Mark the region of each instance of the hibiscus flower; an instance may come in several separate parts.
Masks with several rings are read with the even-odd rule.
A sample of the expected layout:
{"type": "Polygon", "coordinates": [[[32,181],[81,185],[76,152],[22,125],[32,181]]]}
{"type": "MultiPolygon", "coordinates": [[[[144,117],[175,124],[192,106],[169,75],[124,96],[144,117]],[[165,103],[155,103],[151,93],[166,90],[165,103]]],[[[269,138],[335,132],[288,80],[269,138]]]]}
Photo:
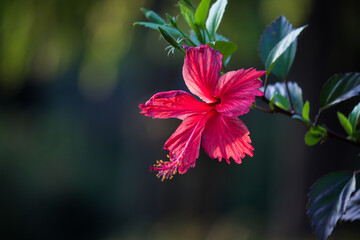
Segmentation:
{"type": "Polygon", "coordinates": [[[240,164],[245,155],[253,156],[251,141],[247,127],[237,116],[249,113],[249,108],[255,100],[255,96],[262,96],[263,92],[259,90],[262,82],[259,78],[266,72],[253,69],[231,71],[221,75],[222,63],[222,54],[206,45],[202,45],[198,47],[186,47],[186,55],[183,70],[183,77],[189,91],[204,101],[198,100],[187,92],[178,90],[157,93],[144,104],[140,104],[141,113],[154,118],[177,118],[183,120],[175,132],[164,145],[164,149],[169,151],[168,157],[170,161],[159,161],[154,165],[150,167],[150,171],[158,171],[157,176],[162,179],[171,178],[177,172],[184,174],[190,167],[194,167],[198,157],[201,142],[206,153],[212,158],[217,158],[220,162],[223,158],[230,164],[230,156],[236,163],[240,164]]]}

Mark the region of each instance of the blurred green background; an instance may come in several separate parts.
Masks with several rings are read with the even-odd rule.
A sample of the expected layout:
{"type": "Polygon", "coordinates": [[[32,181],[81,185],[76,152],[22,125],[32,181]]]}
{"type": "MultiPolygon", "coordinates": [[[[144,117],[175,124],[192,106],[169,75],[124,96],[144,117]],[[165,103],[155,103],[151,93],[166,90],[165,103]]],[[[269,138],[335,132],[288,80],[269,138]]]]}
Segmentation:
{"type": "MultiPolygon", "coordinates": [[[[360,169],[358,149],[333,139],[313,148],[304,145],[303,138],[306,128],[300,123],[282,116],[253,111],[241,118],[249,128],[255,149],[254,158],[246,157],[241,165],[212,160],[201,150],[196,166],[184,175],[176,175],[173,180],[161,182],[148,168],[158,159],[165,159],[166,153],[161,147],[179,124],[179,119],[153,120],[139,114],[138,104],[146,102],[155,92],[177,89],[187,90],[181,76],[183,60],[181,52],[167,57],[166,44],[155,31],[131,24],[135,21],[146,21],[139,8],[143,7],[154,10],[164,16],[166,12],[176,16],[179,12],[176,1],[162,0],[92,0],[1,0],[0,6],[0,239],[103,239],[108,240],[165,239],[207,240],[228,239],[254,240],[271,239],[315,239],[308,222],[305,211],[307,193],[313,182],[330,171],[360,169]]],[[[334,73],[360,71],[360,30],[359,1],[263,0],[230,0],[219,31],[239,46],[229,65],[229,69],[256,67],[263,69],[257,50],[260,37],[266,26],[283,14],[297,27],[309,24],[298,40],[298,51],[288,80],[298,82],[303,89],[304,100],[310,100],[314,116],[321,86],[334,73]]],[[[340,110],[347,115],[359,97],[326,112],[322,117],[329,127],[345,134],[336,120],[336,110],[340,110]]],[[[336,228],[330,239],[358,239],[360,223],[344,223],[336,228]]],[[[278,80],[270,78],[271,83],[278,80]]]]}

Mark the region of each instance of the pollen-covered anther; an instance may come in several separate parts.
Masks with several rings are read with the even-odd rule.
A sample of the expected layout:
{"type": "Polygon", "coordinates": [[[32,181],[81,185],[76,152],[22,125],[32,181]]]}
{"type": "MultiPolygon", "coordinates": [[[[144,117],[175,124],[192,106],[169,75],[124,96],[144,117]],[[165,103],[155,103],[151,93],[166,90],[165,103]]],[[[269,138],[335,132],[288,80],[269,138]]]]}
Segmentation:
{"type": "Polygon", "coordinates": [[[173,177],[177,172],[179,165],[180,167],[180,163],[179,159],[181,159],[181,156],[178,157],[174,159],[173,158],[169,158],[170,161],[157,160],[155,164],[149,169],[152,171],[158,171],[157,175],[156,175],[159,179],[160,177],[162,181],[165,179],[172,179],[173,177]]]}

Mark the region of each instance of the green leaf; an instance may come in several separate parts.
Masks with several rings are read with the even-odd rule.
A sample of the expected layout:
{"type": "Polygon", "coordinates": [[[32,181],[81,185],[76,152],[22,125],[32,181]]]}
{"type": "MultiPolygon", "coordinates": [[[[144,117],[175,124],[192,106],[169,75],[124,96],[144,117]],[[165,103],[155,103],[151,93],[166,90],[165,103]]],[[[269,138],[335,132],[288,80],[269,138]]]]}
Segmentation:
{"type": "MultiPolygon", "coordinates": [[[[298,36],[304,28],[308,27],[307,26],[303,26],[294,30],[293,30],[284,37],[281,41],[277,43],[273,49],[270,52],[267,58],[265,65],[266,70],[266,74],[269,75],[272,70],[277,62],[285,51],[289,48],[292,43],[296,40],[298,36]]],[[[287,75],[283,75],[280,77],[284,77],[287,75]]]]}
{"type": "Polygon", "coordinates": [[[134,25],[139,25],[147,27],[153,29],[158,30],[158,27],[160,27],[167,31],[169,33],[176,36],[181,36],[181,33],[176,29],[169,27],[168,26],[155,23],[145,22],[135,22],[134,25]]]}
{"type": "Polygon", "coordinates": [[[213,43],[207,43],[209,46],[220,51],[222,53],[223,57],[223,62],[226,63],[228,59],[237,49],[237,45],[231,42],[221,41],[216,41],[213,43]]]}
{"type": "Polygon", "coordinates": [[[308,101],[306,101],[302,110],[302,115],[305,121],[309,122],[310,121],[309,119],[310,105],[308,101]]]}
{"type": "Polygon", "coordinates": [[[349,115],[348,119],[352,127],[354,133],[356,129],[356,128],[359,123],[360,111],[360,103],[358,103],[353,109],[351,113],[349,115]]]}
{"type": "Polygon", "coordinates": [[[209,13],[209,15],[206,21],[206,28],[208,29],[209,33],[212,38],[215,38],[215,34],[221,22],[227,3],[228,3],[227,0],[217,0],[211,7],[209,13]]]}
{"type": "Polygon", "coordinates": [[[190,9],[180,2],[180,4],[179,2],[181,12],[185,20],[194,32],[196,36],[200,43],[204,43],[203,37],[202,36],[200,32],[198,27],[195,24],[195,18],[194,13],[190,9]]]}
{"type": "Polygon", "coordinates": [[[344,215],[348,205],[351,194],[355,191],[355,174],[348,172],[336,172],[338,173],[333,173],[321,178],[313,185],[309,194],[308,208],[307,213],[310,218],[311,224],[317,237],[323,240],[326,240],[332,232],[339,219],[344,215]]]}
{"type": "Polygon", "coordinates": [[[203,29],[205,28],[205,24],[209,9],[210,1],[211,0],[202,0],[199,4],[195,13],[195,23],[199,28],[203,29]]]}
{"type": "Polygon", "coordinates": [[[144,14],[147,19],[151,22],[163,25],[166,24],[165,20],[164,20],[156,13],[154,11],[143,8],[141,8],[141,10],[144,14]]]}
{"type": "Polygon", "coordinates": [[[311,146],[315,145],[316,144],[323,139],[324,136],[320,135],[322,134],[315,134],[310,131],[308,131],[305,136],[305,141],[306,145],[311,146]]]}
{"type": "Polygon", "coordinates": [[[327,133],[326,129],[320,126],[312,126],[308,132],[306,133],[305,138],[305,143],[310,146],[312,146],[316,144],[323,139],[327,134],[327,133]]]}
{"type": "Polygon", "coordinates": [[[194,10],[196,9],[190,0],[183,0],[179,3],[184,3],[190,7],[194,10]]]}
{"type": "MultiPolygon", "coordinates": [[[[296,112],[301,113],[303,108],[302,90],[297,83],[293,82],[287,82],[292,101],[296,112]]],[[[275,93],[279,93],[280,94],[288,99],[288,96],[286,91],[286,87],[284,82],[279,82],[277,83],[268,85],[267,89],[266,90],[265,97],[270,100],[275,93]]]]}
{"type": "Polygon", "coordinates": [[[326,82],[321,91],[320,98],[320,106],[322,110],[323,110],[343,101],[355,96],[359,95],[360,91],[360,73],[346,73],[344,74],[338,74],[334,75],[326,82]]]}
{"type": "Polygon", "coordinates": [[[352,221],[359,220],[360,218],[360,190],[359,190],[355,192],[355,193],[350,199],[347,206],[346,213],[342,216],[341,220],[346,221],[352,221]]]}
{"type": "MultiPolygon", "coordinates": [[[[261,37],[259,44],[259,48],[260,56],[265,65],[271,51],[275,46],[279,42],[288,34],[293,30],[293,26],[290,23],[284,16],[280,16],[279,18],[275,20],[272,24],[267,27],[261,37]]],[[[272,71],[274,74],[282,79],[286,77],[292,65],[295,56],[297,45],[297,41],[295,40],[282,55],[279,59],[277,64],[275,66],[272,71]]]]}
{"type": "Polygon", "coordinates": [[[173,47],[179,50],[183,53],[186,54],[185,50],[181,47],[180,47],[176,41],[166,30],[161,27],[158,27],[159,30],[164,39],[170,43],[173,47]]]}
{"type": "Polygon", "coordinates": [[[285,110],[289,110],[290,106],[290,104],[288,98],[285,97],[278,93],[275,93],[274,96],[275,101],[275,105],[285,110]]]}
{"type": "Polygon", "coordinates": [[[352,136],[353,130],[352,126],[348,119],[340,112],[337,112],[337,115],[340,123],[349,136],[352,136]]]}

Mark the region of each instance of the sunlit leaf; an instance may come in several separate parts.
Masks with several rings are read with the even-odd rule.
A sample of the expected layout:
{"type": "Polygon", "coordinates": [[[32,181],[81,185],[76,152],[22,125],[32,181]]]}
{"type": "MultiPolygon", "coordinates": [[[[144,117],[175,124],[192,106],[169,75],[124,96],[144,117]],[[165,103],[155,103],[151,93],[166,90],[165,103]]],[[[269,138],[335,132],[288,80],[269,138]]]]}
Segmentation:
{"type": "Polygon", "coordinates": [[[209,46],[220,51],[223,55],[223,59],[224,63],[226,63],[229,57],[236,51],[237,47],[237,45],[231,42],[220,41],[216,41],[213,43],[208,43],[209,46]]]}
{"type": "MultiPolygon", "coordinates": [[[[277,63],[277,62],[285,51],[289,48],[292,43],[296,40],[298,36],[301,32],[306,26],[303,26],[294,30],[293,30],[284,37],[281,41],[277,43],[273,49],[270,52],[268,56],[266,61],[265,66],[267,73],[267,75],[269,75],[273,68],[277,63]]],[[[280,77],[284,78],[286,76],[287,72],[286,71],[286,75],[282,74],[281,75],[280,77]]],[[[285,63],[283,63],[287,65],[289,64],[285,63]]]]}
{"type": "Polygon", "coordinates": [[[350,112],[349,117],[348,119],[352,127],[353,131],[355,131],[358,124],[359,124],[360,110],[360,103],[356,105],[353,109],[351,113],[350,112]]]}
{"type": "Polygon", "coordinates": [[[340,123],[349,136],[351,136],[353,132],[353,129],[351,124],[347,118],[340,112],[337,112],[338,119],[340,123]]]}
{"type": "Polygon", "coordinates": [[[312,126],[308,132],[306,134],[304,139],[306,144],[310,146],[312,146],[316,144],[322,140],[326,137],[327,133],[326,129],[320,126],[312,126]]]}
{"type": "Polygon", "coordinates": [[[302,111],[302,115],[305,121],[306,120],[308,123],[309,121],[309,115],[310,109],[310,105],[308,101],[306,101],[303,107],[302,111]]]}
{"type": "Polygon", "coordinates": [[[143,8],[141,8],[141,10],[149,21],[155,23],[163,25],[166,24],[165,20],[164,20],[156,13],[154,11],[143,8]]]}
{"type": "Polygon", "coordinates": [[[195,17],[193,11],[190,9],[185,5],[180,2],[180,4],[179,2],[181,12],[185,20],[194,32],[198,40],[202,43],[204,43],[203,37],[202,36],[200,32],[198,27],[195,24],[195,17]]]}
{"type": "Polygon", "coordinates": [[[348,203],[348,205],[346,211],[346,213],[342,216],[341,220],[348,221],[352,221],[359,220],[360,218],[360,190],[357,190],[353,196],[352,195],[348,203]]]}
{"type": "Polygon", "coordinates": [[[351,194],[355,191],[355,176],[353,173],[345,172],[336,172],[338,173],[333,173],[321,178],[313,185],[309,194],[308,210],[307,212],[316,235],[321,239],[326,240],[332,232],[337,222],[344,214],[347,208],[351,194]]]}
{"type": "Polygon", "coordinates": [[[322,89],[320,96],[320,105],[321,109],[325,109],[330,107],[338,103],[348,99],[355,96],[359,95],[360,91],[360,73],[346,73],[344,74],[337,74],[332,76],[325,84],[322,89]]]}
{"type": "Polygon", "coordinates": [[[215,36],[215,34],[221,22],[227,3],[228,3],[227,0],[217,0],[211,7],[209,13],[209,15],[206,21],[206,27],[208,30],[210,35],[213,39],[215,36]]]}
{"type": "Polygon", "coordinates": [[[210,1],[211,0],[202,0],[199,4],[196,10],[195,15],[195,24],[202,29],[206,28],[205,27],[205,24],[209,9],[210,1]]]}
{"type": "Polygon", "coordinates": [[[158,28],[159,26],[165,30],[172,35],[179,36],[181,36],[181,33],[176,29],[169,27],[165,25],[155,23],[145,22],[135,22],[134,25],[139,25],[147,27],[153,29],[158,30],[158,28]]]}
{"type": "MultiPolygon", "coordinates": [[[[275,20],[272,24],[267,27],[261,37],[259,45],[260,56],[265,65],[271,51],[275,46],[279,42],[288,34],[293,30],[292,26],[289,22],[284,16],[280,16],[279,18],[275,20]]],[[[272,71],[275,75],[281,78],[286,77],[290,69],[293,62],[296,51],[297,41],[295,40],[282,55],[275,66],[272,71]]]]}

